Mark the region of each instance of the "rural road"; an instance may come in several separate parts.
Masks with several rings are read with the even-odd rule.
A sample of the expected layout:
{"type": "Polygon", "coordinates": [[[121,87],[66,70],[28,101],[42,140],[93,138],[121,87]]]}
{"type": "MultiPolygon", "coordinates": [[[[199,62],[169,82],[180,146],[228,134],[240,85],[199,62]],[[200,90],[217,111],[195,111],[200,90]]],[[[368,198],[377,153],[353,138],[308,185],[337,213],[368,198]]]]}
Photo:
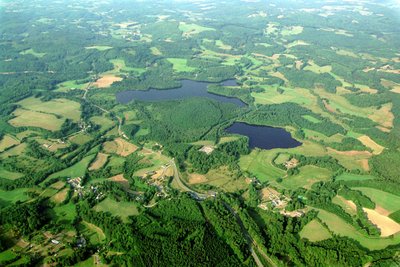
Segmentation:
{"type": "Polygon", "coordinates": [[[264,259],[268,262],[268,266],[273,267],[277,267],[277,266],[268,255],[266,255],[263,251],[259,249],[257,244],[248,232],[243,223],[243,222],[237,212],[237,211],[232,208],[229,204],[224,201],[223,202],[224,206],[233,214],[237,221],[237,222],[241,228],[243,234],[248,244],[249,248],[249,250],[252,256],[258,267],[264,267],[255,250],[256,249],[261,253],[264,259]]]}

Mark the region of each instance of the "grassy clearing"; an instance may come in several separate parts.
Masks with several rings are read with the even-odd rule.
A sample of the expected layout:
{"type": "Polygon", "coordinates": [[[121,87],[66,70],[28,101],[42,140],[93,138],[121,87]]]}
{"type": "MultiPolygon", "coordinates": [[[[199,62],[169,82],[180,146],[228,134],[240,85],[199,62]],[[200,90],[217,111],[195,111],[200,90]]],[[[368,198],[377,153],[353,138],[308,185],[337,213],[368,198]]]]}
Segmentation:
{"type": "Polygon", "coordinates": [[[124,59],[114,59],[109,61],[114,65],[114,69],[106,73],[111,74],[118,74],[122,72],[132,72],[132,71],[136,72],[140,74],[146,71],[146,69],[144,68],[135,68],[126,66],[124,59]]]}
{"type": "Polygon", "coordinates": [[[32,55],[36,57],[41,58],[46,55],[46,53],[42,53],[36,52],[34,49],[30,48],[32,49],[28,49],[20,52],[21,55],[32,55]]]}
{"type": "Polygon", "coordinates": [[[106,237],[102,229],[95,225],[85,221],[81,221],[83,222],[79,225],[82,227],[82,232],[84,235],[89,237],[90,243],[95,245],[98,244],[102,243],[106,238],[106,237]]]}
{"type": "Polygon", "coordinates": [[[335,180],[348,181],[359,181],[375,179],[375,177],[370,175],[363,175],[348,173],[344,173],[335,178],[337,179],[335,180]]]}
{"type": "Polygon", "coordinates": [[[17,172],[11,172],[7,170],[0,168],[0,178],[2,178],[11,180],[15,180],[20,178],[24,176],[24,174],[17,172]]]}
{"type": "Polygon", "coordinates": [[[383,249],[390,245],[394,245],[400,243],[400,235],[398,234],[391,238],[377,238],[369,237],[365,236],[360,233],[352,226],[348,224],[335,214],[323,210],[319,210],[318,217],[327,225],[329,229],[337,234],[342,236],[346,236],[355,240],[359,242],[363,246],[371,250],[376,250],[383,249]]]}
{"type": "Polygon", "coordinates": [[[266,151],[255,149],[248,155],[241,157],[239,163],[241,169],[249,172],[257,177],[261,181],[271,181],[284,176],[286,172],[272,165],[272,161],[275,155],[275,154],[271,153],[267,153],[266,151]]]}
{"type": "Polygon", "coordinates": [[[137,146],[119,137],[113,141],[109,141],[104,143],[103,145],[103,149],[106,153],[115,154],[125,157],[135,152],[138,148],[137,146]]]}
{"type": "Polygon", "coordinates": [[[196,70],[196,69],[187,65],[187,59],[183,58],[167,58],[168,61],[172,64],[173,64],[173,70],[179,72],[190,72],[196,70]]]}
{"type": "Polygon", "coordinates": [[[54,209],[56,216],[60,219],[68,221],[73,221],[76,216],[77,216],[75,205],[72,203],[68,203],[68,204],[60,206],[55,206],[54,209]]]}
{"type": "Polygon", "coordinates": [[[56,203],[62,203],[66,198],[68,194],[69,188],[64,188],[64,189],[57,193],[51,197],[51,200],[56,203]]]}
{"type": "Polygon", "coordinates": [[[215,31],[215,29],[207,27],[203,27],[203,26],[197,24],[191,23],[180,22],[179,25],[179,30],[183,32],[183,36],[188,37],[192,35],[195,35],[202,32],[207,31],[215,31]]]}
{"type": "Polygon", "coordinates": [[[283,164],[289,160],[290,156],[290,155],[286,153],[282,153],[273,161],[277,164],[283,164]]]}
{"type": "Polygon", "coordinates": [[[322,122],[318,119],[310,115],[303,115],[302,117],[310,121],[311,122],[315,123],[319,123],[322,122]]]}
{"type": "Polygon", "coordinates": [[[301,172],[297,175],[291,176],[284,178],[281,184],[285,187],[291,189],[295,189],[300,187],[309,188],[310,188],[313,183],[320,181],[327,181],[331,178],[332,172],[329,170],[322,168],[310,165],[299,168],[301,172]]]}
{"type": "Polygon", "coordinates": [[[351,189],[362,191],[361,192],[364,194],[368,197],[374,202],[378,205],[387,210],[390,212],[395,212],[399,210],[400,210],[400,197],[380,190],[372,188],[360,187],[355,187],[351,189]]]}
{"type": "Polygon", "coordinates": [[[332,237],[330,233],[318,220],[315,219],[311,221],[299,232],[301,238],[305,238],[312,242],[316,242],[328,239],[332,237]]]}
{"type": "Polygon", "coordinates": [[[342,207],[345,211],[351,215],[357,215],[357,208],[356,204],[352,201],[351,200],[347,200],[341,196],[337,195],[332,199],[332,203],[336,204],[342,207]]]}
{"type": "Polygon", "coordinates": [[[303,130],[305,134],[306,138],[314,140],[330,142],[342,142],[344,136],[340,134],[336,134],[329,137],[319,132],[311,130],[304,128],[303,130]]]}
{"type": "Polygon", "coordinates": [[[56,86],[58,87],[56,91],[61,92],[66,92],[70,90],[74,90],[77,89],[82,90],[86,88],[89,84],[90,83],[77,83],[77,81],[75,80],[68,80],[70,81],[66,81],[59,84],[56,86]]]}
{"type": "Polygon", "coordinates": [[[311,106],[312,105],[317,105],[317,99],[307,89],[295,88],[283,87],[279,87],[284,91],[281,93],[279,93],[276,88],[269,86],[264,86],[264,92],[256,93],[251,93],[255,100],[255,104],[276,104],[290,102],[297,103],[301,105],[311,106]]]}
{"type": "Polygon", "coordinates": [[[25,201],[29,199],[29,198],[25,193],[29,190],[26,188],[18,188],[20,189],[16,189],[9,191],[5,191],[0,189],[0,199],[4,200],[5,201],[14,203],[17,201],[25,201]]]}
{"type": "Polygon", "coordinates": [[[80,145],[82,145],[92,140],[92,137],[89,135],[81,132],[81,133],[76,134],[70,137],[69,140],[71,142],[80,145]]]}
{"type": "Polygon", "coordinates": [[[114,48],[110,46],[100,45],[92,45],[94,46],[89,46],[84,48],[89,50],[92,49],[94,49],[100,51],[104,51],[114,48]]]}
{"type": "Polygon", "coordinates": [[[16,259],[17,258],[17,254],[13,251],[14,249],[12,248],[1,252],[0,255],[0,265],[2,266],[6,266],[2,264],[5,262],[9,262],[16,259]]]}
{"type": "Polygon", "coordinates": [[[232,48],[232,46],[225,44],[220,40],[216,40],[215,44],[220,48],[226,50],[231,50],[232,48]]]}
{"type": "Polygon", "coordinates": [[[89,164],[93,159],[95,156],[94,154],[85,157],[79,162],[72,166],[61,171],[55,173],[50,176],[49,178],[68,177],[70,178],[79,177],[83,176],[85,173],[89,164]]]}
{"type": "Polygon", "coordinates": [[[151,47],[150,49],[152,54],[158,56],[162,55],[162,52],[156,47],[151,47]]]}
{"type": "Polygon", "coordinates": [[[308,61],[307,64],[307,66],[303,69],[305,70],[312,71],[312,72],[320,74],[321,73],[330,73],[332,71],[332,67],[329,65],[324,66],[320,66],[316,64],[312,61],[308,61]]]}
{"type": "Polygon", "coordinates": [[[1,139],[0,144],[0,152],[2,152],[8,148],[14,146],[14,145],[18,145],[20,143],[17,139],[12,136],[8,135],[6,135],[1,139]]]}
{"type": "Polygon", "coordinates": [[[67,99],[61,98],[57,99],[53,99],[49,101],[42,101],[38,98],[31,97],[23,100],[17,103],[25,109],[49,114],[53,114],[68,118],[75,121],[79,120],[81,115],[80,108],[80,103],[67,99]]]}
{"type": "Polygon", "coordinates": [[[118,202],[112,199],[108,198],[106,198],[101,202],[97,204],[94,208],[95,211],[109,212],[115,216],[119,216],[126,222],[128,221],[128,217],[140,214],[135,203],[131,202],[118,202]]]}
{"type": "Polygon", "coordinates": [[[292,26],[288,27],[284,27],[281,32],[281,35],[285,36],[296,35],[297,35],[303,32],[303,27],[301,26],[292,26]]]}
{"type": "Polygon", "coordinates": [[[6,158],[12,156],[18,156],[24,153],[26,148],[27,148],[27,144],[26,143],[22,143],[22,144],[16,146],[0,154],[0,158],[6,158]]]}
{"type": "Polygon", "coordinates": [[[211,184],[209,185],[215,186],[227,192],[234,192],[238,190],[247,188],[247,184],[246,184],[244,179],[234,179],[232,173],[225,167],[220,167],[222,168],[210,170],[205,176],[206,180],[207,180],[206,184],[211,184]]]}
{"type": "Polygon", "coordinates": [[[100,131],[103,131],[110,128],[110,127],[114,125],[114,122],[110,119],[104,116],[93,116],[95,117],[91,117],[90,120],[92,122],[95,124],[100,126],[100,131]]]}
{"type": "Polygon", "coordinates": [[[56,131],[60,129],[64,121],[63,119],[58,119],[55,115],[49,114],[28,110],[18,108],[18,109],[13,112],[14,118],[8,121],[12,126],[17,127],[37,127],[52,131],[56,131]]]}

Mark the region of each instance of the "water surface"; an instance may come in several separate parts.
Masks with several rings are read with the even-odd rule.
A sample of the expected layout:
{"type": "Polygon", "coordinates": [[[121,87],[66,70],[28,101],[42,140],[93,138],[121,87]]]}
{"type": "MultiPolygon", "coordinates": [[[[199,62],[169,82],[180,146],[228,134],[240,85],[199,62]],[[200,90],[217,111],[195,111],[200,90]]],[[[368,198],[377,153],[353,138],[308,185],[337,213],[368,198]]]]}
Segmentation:
{"type": "MultiPolygon", "coordinates": [[[[116,98],[119,103],[125,104],[133,100],[147,101],[151,101],[174,100],[181,99],[193,97],[205,97],[214,99],[221,102],[232,103],[242,107],[247,105],[238,98],[224,96],[211,93],[207,91],[207,86],[214,83],[186,80],[181,80],[182,86],[178,88],[170,89],[150,89],[145,91],[135,90],[131,90],[119,92],[116,94],[116,98]]],[[[235,80],[227,80],[221,83],[221,85],[226,86],[235,86],[237,85],[235,80]]]]}
{"type": "Polygon", "coordinates": [[[234,122],[229,128],[224,129],[229,133],[244,135],[249,138],[249,147],[252,148],[270,149],[277,148],[293,148],[301,145],[301,143],[293,138],[289,132],[282,128],[277,128],[266,126],[262,126],[252,125],[240,122],[234,122]]]}

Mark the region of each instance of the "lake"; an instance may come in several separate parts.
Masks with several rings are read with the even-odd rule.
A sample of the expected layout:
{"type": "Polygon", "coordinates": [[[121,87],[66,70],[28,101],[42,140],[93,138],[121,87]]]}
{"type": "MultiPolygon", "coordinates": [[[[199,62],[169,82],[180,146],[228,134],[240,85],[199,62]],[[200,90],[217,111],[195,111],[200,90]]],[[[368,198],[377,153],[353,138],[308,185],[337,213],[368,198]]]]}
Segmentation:
{"type": "MultiPolygon", "coordinates": [[[[181,99],[193,97],[205,97],[214,99],[218,101],[223,102],[232,103],[241,107],[246,106],[246,104],[237,98],[224,96],[211,93],[207,91],[207,86],[214,83],[186,80],[181,80],[182,86],[178,88],[170,89],[150,89],[145,91],[135,90],[131,90],[119,92],[116,94],[116,98],[119,103],[125,104],[133,100],[147,101],[151,101],[174,100],[181,99]]],[[[227,80],[220,83],[221,85],[226,86],[237,86],[236,81],[234,80],[227,80]]]]}
{"type": "Polygon", "coordinates": [[[289,132],[282,128],[277,128],[266,126],[262,126],[252,125],[240,122],[234,122],[229,128],[224,129],[229,133],[244,135],[249,138],[249,147],[252,148],[270,149],[277,148],[293,148],[301,145],[302,144],[293,138],[289,132]]]}

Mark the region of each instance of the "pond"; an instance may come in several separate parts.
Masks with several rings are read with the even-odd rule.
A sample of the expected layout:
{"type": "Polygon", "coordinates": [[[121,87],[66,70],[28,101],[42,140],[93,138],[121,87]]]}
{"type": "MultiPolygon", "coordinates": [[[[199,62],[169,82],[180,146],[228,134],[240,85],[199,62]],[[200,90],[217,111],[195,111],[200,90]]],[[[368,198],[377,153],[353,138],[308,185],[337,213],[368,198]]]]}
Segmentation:
{"type": "MultiPolygon", "coordinates": [[[[224,96],[211,93],[207,91],[207,86],[214,83],[186,80],[181,80],[182,86],[178,88],[170,89],[150,89],[145,91],[133,90],[124,91],[116,93],[116,98],[119,103],[125,104],[133,100],[148,101],[174,100],[193,97],[206,97],[214,99],[221,102],[232,103],[242,107],[247,105],[238,98],[224,96]]],[[[227,80],[219,84],[226,86],[237,86],[236,81],[234,80],[227,80]]]]}
{"type": "Polygon", "coordinates": [[[266,126],[262,126],[252,125],[240,122],[235,122],[229,127],[224,129],[229,133],[244,135],[249,138],[249,147],[253,149],[254,148],[268,149],[279,148],[293,148],[301,145],[302,144],[293,138],[289,132],[282,128],[277,128],[266,126]]]}

